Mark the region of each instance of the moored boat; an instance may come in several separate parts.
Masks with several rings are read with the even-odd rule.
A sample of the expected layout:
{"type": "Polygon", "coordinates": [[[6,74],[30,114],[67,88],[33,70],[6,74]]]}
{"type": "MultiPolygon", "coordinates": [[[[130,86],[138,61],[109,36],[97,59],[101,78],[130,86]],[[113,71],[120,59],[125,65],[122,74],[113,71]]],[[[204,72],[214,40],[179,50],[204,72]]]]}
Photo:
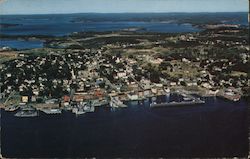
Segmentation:
{"type": "Polygon", "coordinates": [[[61,114],[62,112],[62,110],[60,109],[53,108],[51,109],[41,109],[41,111],[47,114],[61,114]]]}
{"type": "Polygon", "coordinates": [[[38,112],[35,110],[21,110],[17,112],[14,116],[19,117],[34,117],[38,116],[38,112]]]}
{"type": "Polygon", "coordinates": [[[16,105],[12,105],[5,107],[5,111],[16,111],[19,107],[16,105]]]}

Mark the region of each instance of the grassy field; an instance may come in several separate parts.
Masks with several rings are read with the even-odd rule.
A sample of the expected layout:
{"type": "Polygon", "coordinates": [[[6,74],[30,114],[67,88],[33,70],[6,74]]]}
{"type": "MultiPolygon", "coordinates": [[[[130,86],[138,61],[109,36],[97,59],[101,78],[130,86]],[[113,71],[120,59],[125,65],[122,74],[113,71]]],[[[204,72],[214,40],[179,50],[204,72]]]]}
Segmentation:
{"type": "Polygon", "coordinates": [[[18,57],[18,53],[14,51],[3,51],[5,52],[0,52],[0,64],[7,61],[14,59],[16,59],[18,57]]]}
{"type": "Polygon", "coordinates": [[[164,73],[166,73],[171,76],[169,77],[180,78],[193,78],[199,75],[200,74],[199,69],[200,68],[196,66],[191,63],[186,63],[179,61],[173,61],[172,60],[171,65],[174,66],[173,70],[172,72],[168,71],[164,71],[164,73]]]}
{"type": "Polygon", "coordinates": [[[243,72],[236,71],[232,71],[231,74],[231,76],[236,77],[244,76],[245,78],[247,75],[247,73],[243,72]]]}

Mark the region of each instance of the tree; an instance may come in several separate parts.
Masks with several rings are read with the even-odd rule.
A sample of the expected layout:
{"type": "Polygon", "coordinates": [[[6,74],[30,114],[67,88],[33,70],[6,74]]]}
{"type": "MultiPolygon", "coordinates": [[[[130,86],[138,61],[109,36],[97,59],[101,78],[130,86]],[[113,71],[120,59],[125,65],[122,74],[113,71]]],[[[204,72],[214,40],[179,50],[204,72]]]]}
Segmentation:
{"type": "Polygon", "coordinates": [[[172,66],[169,62],[165,61],[164,61],[159,65],[159,69],[162,70],[167,70],[169,67],[172,68],[172,66]]]}
{"type": "Polygon", "coordinates": [[[186,82],[182,81],[179,83],[183,86],[187,86],[186,82]]]}

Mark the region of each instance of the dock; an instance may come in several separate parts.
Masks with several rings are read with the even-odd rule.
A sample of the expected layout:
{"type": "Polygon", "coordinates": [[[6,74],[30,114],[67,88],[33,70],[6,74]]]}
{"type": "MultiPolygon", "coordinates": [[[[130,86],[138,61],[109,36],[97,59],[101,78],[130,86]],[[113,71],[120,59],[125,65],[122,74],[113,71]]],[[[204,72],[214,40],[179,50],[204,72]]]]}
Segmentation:
{"type": "Polygon", "coordinates": [[[196,105],[205,104],[205,101],[201,100],[196,99],[198,100],[188,101],[174,102],[158,103],[151,103],[150,106],[151,108],[160,107],[168,107],[181,106],[196,105]]]}
{"type": "Polygon", "coordinates": [[[218,97],[229,100],[235,102],[239,101],[241,99],[241,95],[237,93],[233,92],[227,92],[221,91],[217,94],[217,98],[218,97]]]}
{"type": "Polygon", "coordinates": [[[194,97],[193,95],[185,93],[186,92],[180,91],[175,92],[178,93],[182,96],[183,96],[184,101],[183,99],[183,101],[164,102],[166,103],[152,103],[151,102],[150,107],[154,108],[155,107],[167,107],[182,106],[196,105],[205,104],[205,101],[200,99],[201,98],[194,97]]]}
{"type": "Polygon", "coordinates": [[[111,107],[120,108],[118,107],[124,108],[128,106],[124,104],[122,104],[124,103],[117,98],[119,97],[114,97],[110,96],[110,103],[109,103],[111,107]]]}

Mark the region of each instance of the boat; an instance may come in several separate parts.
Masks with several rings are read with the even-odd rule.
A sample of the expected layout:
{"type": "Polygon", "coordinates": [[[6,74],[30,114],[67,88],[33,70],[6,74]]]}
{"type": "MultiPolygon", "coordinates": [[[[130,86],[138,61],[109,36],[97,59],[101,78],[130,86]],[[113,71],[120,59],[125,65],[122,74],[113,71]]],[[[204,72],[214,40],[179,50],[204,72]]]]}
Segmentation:
{"type": "Polygon", "coordinates": [[[78,109],[78,111],[74,113],[77,115],[81,115],[87,113],[82,109],[78,109]]]}
{"type": "Polygon", "coordinates": [[[14,116],[19,117],[35,117],[39,115],[37,110],[31,107],[26,107],[28,108],[23,108],[14,115],[14,116]]]}
{"type": "Polygon", "coordinates": [[[95,107],[90,103],[92,102],[83,102],[73,108],[72,109],[72,113],[76,114],[77,115],[81,115],[86,113],[93,112],[95,111],[95,107]]]}
{"type": "Polygon", "coordinates": [[[169,88],[163,90],[168,94],[170,94],[170,92],[171,92],[169,88]]]}
{"type": "Polygon", "coordinates": [[[227,90],[223,92],[218,94],[218,97],[221,97],[228,100],[236,102],[240,100],[241,99],[241,95],[238,93],[230,89],[227,90]]]}
{"type": "Polygon", "coordinates": [[[185,101],[188,101],[193,100],[191,98],[187,97],[183,97],[184,102],[185,101]]]}
{"type": "Polygon", "coordinates": [[[144,101],[142,99],[140,102],[139,100],[139,105],[143,105],[144,103],[144,101]]]}
{"type": "Polygon", "coordinates": [[[155,96],[151,98],[152,101],[156,101],[157,99],[155,96]]]}
{"type": "Polygon", "coordinates": [[[128,97],[130,101],[135,101],[139,100],[139,96],[136,94],[128,93],[130,94],[127,94],[128,97]]]}
{"type": "Polygon", "coordinates": [[[60,109],[53,108],[51,109],[41,109],[41,111],[47,114],[61,114],[62,112],[62,110],[60,109]]]}
{"type": "Polygon", "coordinates": [[[158,104],[155,102],[153,102],[149,105],[152,106],[158,104]]]}
{"type": "Polygon", "coordinates": [[[16,105],[11,105],[6,107],[5,106],[5,111],[14,111],[18,109],[19,107],[16,105]]]}
{"type": "MultiPolygon", "coordinates": [[[[186,101],[190,101],[195,100],[197,99],[191,95],[185,94],[186,93],[181,93],[181,96],[183,96],[183,100],[186,101]]],[[[198,98],[197,98],[198,101],[200,99],[198,98]]]]}
{"type": "Polygon", "coordinates": [[[95,111],[95,107],[93,106],[89,103],[85,105],[84,104],[83,110],[86,112],[94,112],[95,111]]]}
{"type": "Polygon", "coordinates": [[[77,114],[75,115],[80,115],[85,114],[85,111],[82,109],[76,107],[72,109],[72,113],[77,114]]]}

